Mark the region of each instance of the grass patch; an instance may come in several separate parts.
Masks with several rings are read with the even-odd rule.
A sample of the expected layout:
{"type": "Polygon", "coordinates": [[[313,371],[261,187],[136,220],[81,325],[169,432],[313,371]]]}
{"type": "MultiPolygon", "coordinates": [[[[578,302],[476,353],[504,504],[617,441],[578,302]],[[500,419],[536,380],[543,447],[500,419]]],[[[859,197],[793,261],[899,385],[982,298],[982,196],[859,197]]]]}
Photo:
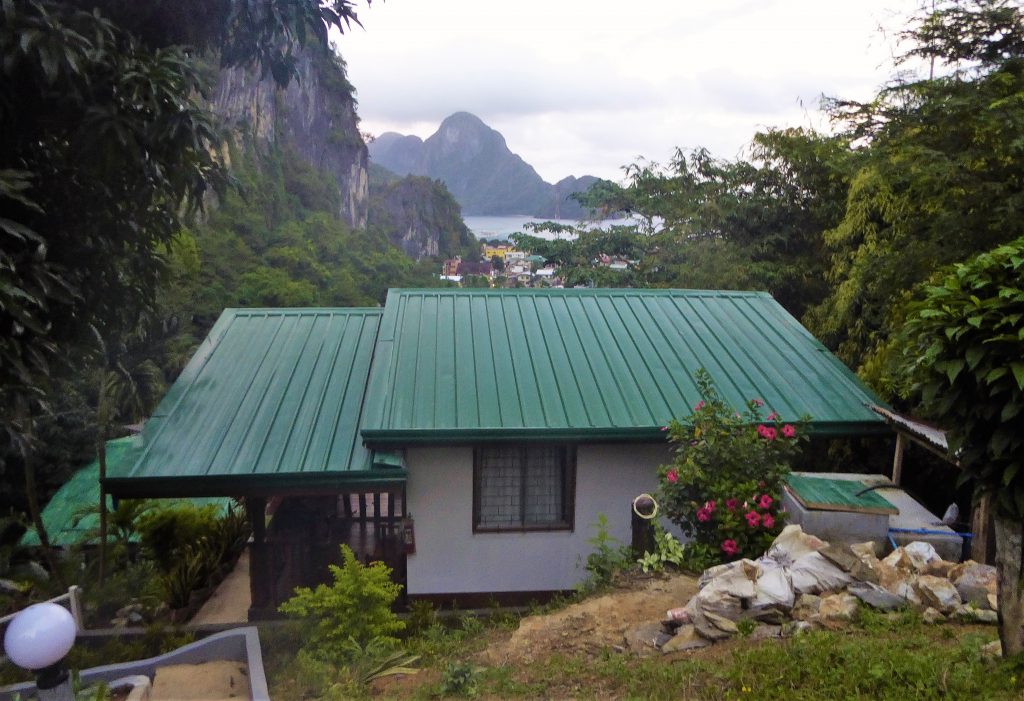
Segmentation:
{"type": "MultiPolygon", "coordinates": [[[[352,698],[413,699],[472,698],[569,698],[697,700],[784,698],[790,701],[829,699],[844,701],[931,699],[1007,700],[1023,698],[1022,674],[1011,663],[983,660],[979,649],[997,636],[993,627],[924,624],[913,612],[886,615],[864,610],[855,625],[839,631],[819,631],[784,640],[752,641],[740,638],[674,660],[658,657],[640,659],[608,649],[591,654],[554,654],[532,662],[485,666],[476,655],[515,625],[515,616],[496,616],[480,619],[463,616],[435,622],[403,642],[406,650],[422,656],[423,672],[400,686],[358,690],[345,686],[352,698]]],[[[263,648],[270,653],[267,666],[273,698],[333,699],[341,689],[338,685],[315,688],[309,669],[299,669],[293,655],[300,641],[276,628],[263,648]],[[278,656],[281,647],[291,651],[291,663],[278,656]]]]}
{"type": "Polygon", "coordinates": [[[790,639],[759,642],[736,640],[673,662],[659,657],[640,659],[610,651],[596,657],[550,657],[517,670],[483,677],[482,693],[508,697],[579,697],[665,699],[707,699],[785,698],[793,701],[827,699],[843,700],[972,699],[1020,699],[1024,686],[1009,663],[983,660],[979,649],[994,637],[995,630],[923,625],[915,614],[902,614],[891,619],[871,616],[860,626],[841,631],[818,631],[790,639]]]}

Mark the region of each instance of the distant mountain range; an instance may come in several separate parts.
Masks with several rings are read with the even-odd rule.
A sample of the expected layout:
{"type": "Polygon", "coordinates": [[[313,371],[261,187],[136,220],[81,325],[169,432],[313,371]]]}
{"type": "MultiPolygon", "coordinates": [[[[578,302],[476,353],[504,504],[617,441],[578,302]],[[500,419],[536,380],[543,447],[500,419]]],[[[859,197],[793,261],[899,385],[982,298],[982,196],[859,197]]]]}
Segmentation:
{"type": "Polygon", "coordinates": [[[510,151],[503,136],[474,115],[467,112],[458,112],[444,119],[436,133],[425,140],[392,132],[383,133],[368,145],[370,161],[400,175],[420,175],[443,181],[466,215],[530,215],[538,217],[569,219],[582,218],[587,212],[568,196],[575,192],[585,191],[600,179],[593,176],[567,177],[554,184],[546,183],[534,169],[520,157],[510,151]]]}

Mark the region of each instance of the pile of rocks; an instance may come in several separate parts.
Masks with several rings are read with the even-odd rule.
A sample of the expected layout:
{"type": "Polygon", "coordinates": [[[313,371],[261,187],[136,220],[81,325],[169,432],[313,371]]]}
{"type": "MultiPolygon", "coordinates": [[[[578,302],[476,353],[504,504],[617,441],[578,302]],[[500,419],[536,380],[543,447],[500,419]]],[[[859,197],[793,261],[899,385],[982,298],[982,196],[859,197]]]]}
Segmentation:
{"type": "Polygon", "coordinates": [[[804,532],[797,524],[785,528],[765,554],[756,561],[742,560],[711,568],[700,578],[700,591],[682,608],[670,610],[664,620],[647,622],[626,633],[626,647],[639,654],[667,653],[703,647],[738,634],[741,629],[755,639],[782,636],[813,629],[838,627],[853,619],[860,605],[887,612],[908,607],[920,611],[927,622],[948,620],[996,624],[996,568],[970,561],[959,564],[942,560],[929,543],[917,542],[898,548],[881,560],[877,556],[875,544],[870,542],[850,546],[832,545],[804,532]]]}

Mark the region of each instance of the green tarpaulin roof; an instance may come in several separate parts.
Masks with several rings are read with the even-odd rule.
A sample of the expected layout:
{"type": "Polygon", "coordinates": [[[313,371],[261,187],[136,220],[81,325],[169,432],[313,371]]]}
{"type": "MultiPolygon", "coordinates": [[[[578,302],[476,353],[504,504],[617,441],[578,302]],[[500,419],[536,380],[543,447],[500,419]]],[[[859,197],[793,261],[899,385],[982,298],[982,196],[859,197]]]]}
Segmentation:
{"type": "Polygon", "coordinates": [[[381,323],[362,433],[371,445],[531,439],[580,441],[662,439],[661,429],[671,418],[686,416],[700,399],[693,374],[706,367],[725,400],[738,409],[755,397],[789,421],[810,414],[812,431],[822,436],[889,432],[883,421],[866,406],[880,401],[767,293],[682,290],[596,289],[510,290],[454,290],[391,290],[381,323]]]}
{"type": "MultiPolygon", "coordinates": [[[[99,464],[97,459],[74,473],[70,479],[56,492],[42,511],[41,516],[51,544],[64,547],[80,543],[88,536],[98,540],[99,526],[99,514],[95,511],[99,502],[99,464]]],[[[140,443],[137,437],[129,436],[108,441],[106,445],[106,454],[108,471],[115,466],[121,468],[135,460],[140,443]]],[[[25,546],[36,546],[40,544],[35,528],[30,528],[22,537],[20,543],[25,546]]],[[[216,504],[226,507],[230,502],[226,499],[190,499],[195,505],[216,504]]],[[[112,499],[108,494],[107,501],[108,509],[113,509],[112,499]]]]}
{"type": "Polygon", "coordinates": [[[357,433],[381,309],[228,309],[224,313],[144,428],[139,460],[124,468],[110,471],[107,485],[112,493],[125,496],[171,496],[268,494],[286,490],[338,488],[360,482],[404,481],[403,467],[376,468],[357,433]]]}

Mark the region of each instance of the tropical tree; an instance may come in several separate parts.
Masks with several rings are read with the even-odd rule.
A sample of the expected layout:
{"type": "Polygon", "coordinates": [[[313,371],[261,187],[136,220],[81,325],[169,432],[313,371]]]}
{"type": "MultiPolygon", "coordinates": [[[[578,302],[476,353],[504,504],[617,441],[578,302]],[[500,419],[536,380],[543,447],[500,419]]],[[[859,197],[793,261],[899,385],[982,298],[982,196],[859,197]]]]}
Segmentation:
{"type": "Polygon", "coordinates": [[[902,370],[915,382],[909,389],[922,399],[925,410],[941,425],[948,427],[949,456],[963,467],[963,480],[974,479],[977,496],[992,495],[995,508],[996,548],[999,588],[998,596],[1000,631],[1004,655],[1024,653],[1024,426],[1024,237],[957,265],[924,290],[923,299],[912,305],[900,339],[904,346],[902,370]]]}
{"type": "Polygon", "coordinates": [[[846,140],[824,136],[806,129],[767,130],[754,136],[747,159],[726,160],[714,157],[707,149],[678,150],[667,166],[642,161],[626,167],[629,186],[617,191],[606,185],[580,198],[595,207],[616,207],[640,216],[645,223],[636,229],[632,238],[641,251],[638,281],[648,285],[722,289],[767,289],[793,314],[800,317],[808,307],[819,303],[826,296],[823,231],[839,222],[846,192],[858,155],[851,151],[846,140]]]}
{"type": "Polygon", "coordinates": [[[46,412],[51,365],[87,353],[93,326],[108,338],[130,325],[139,308],[152,304],[162,268],[162,253],[211,191],[222,190],[228,179],[215,154],[222,134],[202,98],[209,89],[199,56],[206,49],[226,65],[257,63],[283,85],[293,76],[296,47],[311,40],[326,46],[329,26],[344,30],[356,17],[349,0],[220,0],[216,2],[164,0],[142,3],[119,0],[3,0],[0,4],[0,326],[0,426],[10,446],[21,456],[32,516],[44,546],[48,542],[38,512],[31,452],[39,415],[46,412]]]}
{"type": "Polygon", "coordinates": [[[825,234],[829,257],[829,294],[807,317],[809,328],[854,367],[869,362],[899,325],[890,315],[908,292],[938,268],[1017,237],[1024,202],[1024,16],[1018,4],[1001,0],[942,1],[916,17],[901,37],[908,48],[900,59],[907,70],[868,103],[833,100],[825,107],[845,128],[844,138],[860,147],[859,169],[852,179],[841,220],[825,234]]]}

